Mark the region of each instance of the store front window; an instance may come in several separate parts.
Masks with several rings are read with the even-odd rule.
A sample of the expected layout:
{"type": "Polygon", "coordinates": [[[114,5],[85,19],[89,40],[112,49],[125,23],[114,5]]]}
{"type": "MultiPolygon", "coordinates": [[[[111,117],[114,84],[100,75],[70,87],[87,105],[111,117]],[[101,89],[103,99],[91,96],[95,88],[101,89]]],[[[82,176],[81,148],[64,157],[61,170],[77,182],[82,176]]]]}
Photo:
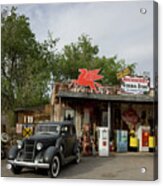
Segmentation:
{"type": "Polygon", "coordinates": [[[67,108],[69,109],[65,109],[64,112],[64,121],[72,121],[74,124],[75,115],[75,111],[73,109],[67,108]]]}

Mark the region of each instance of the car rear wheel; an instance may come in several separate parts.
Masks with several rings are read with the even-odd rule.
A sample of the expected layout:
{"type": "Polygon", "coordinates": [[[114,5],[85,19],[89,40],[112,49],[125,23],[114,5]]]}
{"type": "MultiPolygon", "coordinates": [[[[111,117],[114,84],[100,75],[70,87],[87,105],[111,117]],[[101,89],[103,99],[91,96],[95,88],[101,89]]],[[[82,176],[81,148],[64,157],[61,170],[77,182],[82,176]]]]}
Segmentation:
{"type": "Polygon", "coordinates": [[[52,160],[50,167],[50,175],[52,178],[56,178],[58,175],[59,174],[61,165],[60,164],[60,160],[58,156],[56,155],[55,155],[52,160]]]}
{"type": "Polygon", "coordinates": [[[12,166],[11,171],[15,174],[20,174],[21,170],[22,172],[22,167],[16,166],[12,166]]]}

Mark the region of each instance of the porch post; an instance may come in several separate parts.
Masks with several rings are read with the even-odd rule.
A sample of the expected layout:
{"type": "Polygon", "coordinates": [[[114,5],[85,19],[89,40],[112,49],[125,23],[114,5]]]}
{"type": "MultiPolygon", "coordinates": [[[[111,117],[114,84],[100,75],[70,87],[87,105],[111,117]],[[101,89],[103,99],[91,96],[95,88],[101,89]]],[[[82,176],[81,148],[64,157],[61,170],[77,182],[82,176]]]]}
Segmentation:
{"type": "Polygon", "coordinates": [[[110,154],[110,140],[111,126],[111,102],[108,102],[108,157],[110,154]]]}
{"type": "Polygon", "coordinates": [[[62,102],[61,104],[61,98],[59,96],[59,114],[58,121],[61,121],[61,117],[62,105],[61,106],[62,102]]]}
{"type": "Polygon", "coordinates": [[[110,133],[111,127],[111,104],[112,103],[108,102],[108,127],[110,133]]]}

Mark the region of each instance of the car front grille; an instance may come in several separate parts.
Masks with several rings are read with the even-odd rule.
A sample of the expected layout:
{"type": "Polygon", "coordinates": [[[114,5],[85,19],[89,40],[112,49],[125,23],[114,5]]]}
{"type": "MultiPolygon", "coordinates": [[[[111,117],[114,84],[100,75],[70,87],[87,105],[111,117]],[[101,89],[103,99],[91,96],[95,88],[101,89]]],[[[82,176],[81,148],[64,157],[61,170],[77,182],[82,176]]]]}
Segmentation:
{"type": "Polygon", "coordinates": [[[28,139],[25,141],[24,148],[24,161],[34,161],[35,153],[35,141],[30,139],[28,139]]]}

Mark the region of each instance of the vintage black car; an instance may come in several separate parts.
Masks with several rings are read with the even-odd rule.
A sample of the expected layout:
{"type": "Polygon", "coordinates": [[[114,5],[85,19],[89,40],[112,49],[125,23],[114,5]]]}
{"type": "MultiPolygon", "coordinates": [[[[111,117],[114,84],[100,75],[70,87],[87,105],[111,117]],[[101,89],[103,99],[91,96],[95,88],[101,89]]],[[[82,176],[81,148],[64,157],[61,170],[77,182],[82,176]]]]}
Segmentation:
{"type": "Polygon", "coordinates": [[[72,123],[68,122],[54,122],[51,123],[38,124],[35,130],[35,135],[31,136],[30,137],[18,142],[19,143],[11,148],[8,154],[8,163],[7,167],[12,170],[13,174],[19,174],[24,167],[32,168],[37,169],[47,169],[50,176],[54,178],[58,176],[62,166],[70,162],[74,162],[78,164],[80,161],[80,147],[79,143],[77,139],[75,127],[72,123]]]}

